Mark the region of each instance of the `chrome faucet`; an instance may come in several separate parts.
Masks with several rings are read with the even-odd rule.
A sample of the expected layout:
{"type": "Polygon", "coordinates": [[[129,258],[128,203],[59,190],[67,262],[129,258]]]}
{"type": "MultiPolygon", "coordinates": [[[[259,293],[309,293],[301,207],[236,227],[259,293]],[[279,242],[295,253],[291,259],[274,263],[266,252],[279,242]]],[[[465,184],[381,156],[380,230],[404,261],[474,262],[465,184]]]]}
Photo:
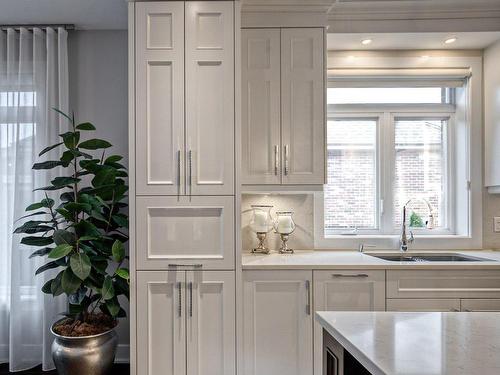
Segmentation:
{"type": "Polygon", "coordinates": [[[408,245],[414,241],[414,236],[412,231],[409,231],[409,237],[407,231],[407,223],[406,225],[407,216],[406,212],[408,204],[415,200],[421,200],[426,204],[429,211],[428,219],[426,222],[426,228],[430,230],[434,228],[434,212],[432,207],[429,201],[425,199],[421,198],[412,198],[405,203],[403,207],[402,216],[402,229],[400,239],[400,251],[405,252],[408,250],[408,245]]]}

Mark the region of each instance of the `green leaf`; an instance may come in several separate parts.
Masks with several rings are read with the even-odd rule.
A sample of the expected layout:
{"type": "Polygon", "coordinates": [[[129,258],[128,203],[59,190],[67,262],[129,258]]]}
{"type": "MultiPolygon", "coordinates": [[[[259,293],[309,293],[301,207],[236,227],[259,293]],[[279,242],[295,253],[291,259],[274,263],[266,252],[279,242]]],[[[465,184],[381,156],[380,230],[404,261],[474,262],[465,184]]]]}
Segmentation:
{"type": "Polygon", "coordinates": [[[54,206],[55,202],[53,199],[49,198],[44,198],[40,203],[46,208],[52,208],[54,206]]]}
{"type": "Polygon", "coordinates": [[[91,236],[98,237],[102,234],[101,233],[97,227],[93,224],[90,222],[86,220],[81,220],[79,223],[74,226],[79,236],[91,236]]]}
{"type": "Polygon", "coordinates": [[[115,214],[117,215],[113,215],[112,218],[117,225],[121,227],[128,228],[128,219],[126,215],[120,214],[115,214]]]}
{"type": "Polygon", "coordinates": [[[75,157],[74,154],[70,151],[65,151],[60,158],[60,160],[63,166],[67,167],[75,157]]]}
{"type": "Polygon", "coordinates": [[[35,275],[37,275],[50,269],[56,268],[60,266],[56,261],[52,261],[40,267],[35,271],[35,275]]]}
{"type": "Polygon", "coordinates": [[[32,253],[29,258],[33,258],[36,256],[44,256],[51,252],[53,249],[54,248],[46,247],[41,249],[40,249],[32,253]]]}
{"type": "Polygon", "coordinates": [[[70,132],[72,131],[61,134],[60,135],[62,138],[65,146],[69,149],[75,149],[80,139],[80,132],[70,132]]]}
{"type": "Polygon", "coordinates": [[[68,296],[69,303],[71,304],[78,305],[82,305],[82,303],[86,296],[87,290],[88,289],[84,286],[81,286],[76,292],[68,296]]]}
{"type": "Polygon", "coordinates": [[[79,148],[92,150],[103,149],[111,147],[112,145],[108,142],[104,140],[98,139],[90,139],[79,144],[79,148]]]}
{"type": "Polygon", "coordinates": [[[89,275],[91,270],[91,263],[89,258],[86,254],[82,253],[71,255],[70,260],[70,266],[73,272],[78,278],[82,280],[86,279],[89,275]]]}
{"type": "Polygon", "coordinates": [[[34,170],[51,169],[52,169],[58,166],[62,166],[64,162],[60,161],[44,161],[46,162],[36,163],[32,166],[33,171],[34,170]]]}
{"type": "Polygon", "coordinates": [[[95,126],[92,124],[88,122],[86,122],[84,123],[78,124],[76,127],[76,129],[89,131],[96,130],[95,126]]]}
{"type": "Polygon", "coordinates": [[[108,300],[112,299],[115,295],[112,279],[111,277],[107,276],[106,275],[101,292],[102,297],[104,300],[108,300]]]}
{"type": "Polygon", "coordinates": [[[53,295],[54,296],[58,296],[60,295],[64,292],[62,288],[62,276],[64,271],[62,271],[58,273],[58,275],[52,280],[51,287],[51,292],[53,295]]]}
{"type": "Polygon", "coordinates": [[[67,119],[72,123],[73,123],[73,120],[69,115],[54,107],[51,108],[58,113],[63,116],[67,119]]]}
{"type": "Polygon", "coordinates": [[[75,293],[81,285],[81,281],[72,271],[69,267],[64,270],[62,277],[61,284],[62,282],[62,288],[65,293],[69,295],[75,293]]]}
{"type": "Polygon", "coordinates": [[[34,216],[43,215],[47,215],[48,213],[44,211],[37,211],[37,212],[26,215],[23,216],[17,219],[16,222],[25,218],[34,216]]]}
{"type": "Polygon", "coordinates": [[[55,231],[53,236],[55,244],[58,245],[67,244],[73,246],[76,242],[76,235],[72,232],[60,229],[55,231]]]}
{"type": "Polygon", "coordinates": [[[46,246],[52,244],[53,242],[52,238],[48,237],[47,237],[28,236],[21,239],[21,243],[25,245],[32,246],[46,246]]]}
{"type": "Polygon", "coordinates": [[[123,243],[118,240],[117,240],[113,243],[112,248],[112,253],[114,260],[118,263],[119,263],[124,260],[125,255],[125,251],[123,243]]]}
{"type": "Polygon", "coordinates": [[[81,180],[76,178],[70,177],[55,177],[51,182],[52,185],[56,187],[66,186],[71,185],[80,181],[81,180]]]}
{"type": "Polygon", "coordinates": [[[48,258],[53,259],[58,259],[63,257],[67,255],[73,250],[73,246],[65,243],[57,246],[49,253],[48,258]]]}
{"type": "Polygon", "coordinates": [[[106,301],[105,305],[111,316],[116,317],[120,311],[120,306],[117,299],[115,298],[114,298],[106,301]]]}
{"type": "Polygon", "coordinates": [[[42,290],[43,293],[48,294],[52,294],[51,289],[51,285],[53,281],[53,279],[47,281],[43,286],[41,290],[42,290]]]}
{"type": "Polygon", "coordinates": [[[78,239],[79,242],[88,241],[96,240],[99,238],[95,236],[83,236],[78,239]]]}
{"type": "Polygon", "coordinates": [[[63,144],[63,142],[61,142],[56,144],[45,148],[40,152],[38,156],[41,156],[46,153],[59,146],[63,144]]]}
{"type": "Polygon", "coordinates": [[[42,203],[40,202],[38,203],[34,203],[28,206],[25,210],[26,212],[39,209],[43,207],[44,207],[42,203]]]}
{"type": "Polygon", "coordinates": [[[64,206],[65,209],[72,213],[79,213],[81,212],[90,213],[91,209],[92,209],[91,205],[83,203],[68,202],[64,206]]]}
{"type": "Polygon", "coordinates": [[[129,270],[125,268],[120,268],[115,271],[116,275],[126,280],[128,280],[130,279],[129,270]]]}
{"type": "Polygon", "coordinates": [[[111,163],[115,163],[123,159],[123,157],[119,155],[112,155],[108,157],[107,157],[104,162],[106,164],[111,163]]]}
{"type": "Polygon", "coordinates": [[[96,187],[102,187],[100,186],[110,185],[114,184],[114,182],[116,178],[116,171],[113,169],[109,167],[106,168],[98,172],[92,180],[92,185],[96,187]]]}

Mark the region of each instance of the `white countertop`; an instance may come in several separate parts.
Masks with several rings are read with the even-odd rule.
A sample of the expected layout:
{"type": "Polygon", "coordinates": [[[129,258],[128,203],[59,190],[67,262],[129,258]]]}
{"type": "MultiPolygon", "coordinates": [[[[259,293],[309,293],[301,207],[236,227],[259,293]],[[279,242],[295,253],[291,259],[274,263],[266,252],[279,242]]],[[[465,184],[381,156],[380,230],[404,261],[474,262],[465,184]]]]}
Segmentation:
{"type": "MultiPolygon", "coordinates": [[[[355,251],[319,250],[310,251],[297,251],[293,254],[286,254],[272,253],[268,255],[245,253],[242,257],[242,268],[250,270],[253,269],[406,269],[410,268],[415,269],[473,269],[477,268],[484,269],[500,269],[500,252],[488,250],[460,251],[432,251],[428,250],[422,251],[410,251],[403,254],[410,255],[429,253],[433,253],[460,254],[489,259],[492,261],[470,262],[405,262],[389,261],[370,256],[369,251],[362,253],[355,251]]],[[[393,251],[376,251],[377,254],[385,253],[390,254],[400,254],[399,252],[393,251]]]]}
{"type": "Polygon", "coordinates": [[[465,313],[445,312],[414,313],[410,312],[318,312],[315,317],[325,329],[370,372],[375,375],[492,375],[500,375],[500,313],[486,312],[469,312],[465,313]]]}

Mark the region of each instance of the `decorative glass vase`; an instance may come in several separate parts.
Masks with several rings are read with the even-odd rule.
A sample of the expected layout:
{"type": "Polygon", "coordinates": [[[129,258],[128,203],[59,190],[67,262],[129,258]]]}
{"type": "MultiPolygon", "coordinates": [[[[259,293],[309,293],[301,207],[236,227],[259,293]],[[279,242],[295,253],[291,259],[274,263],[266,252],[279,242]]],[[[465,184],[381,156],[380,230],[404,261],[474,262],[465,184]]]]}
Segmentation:
{"type": "Polygon", "coordinates": [[[252,249],[252,253],[260,253],[269,254],[270,251],[265,244],[267,233],[273,229],[273,222],[270,211],[273,206],[269,205],[252,205],[253,215],[250,223],[250,227],[256,234],[259,243],[256,248],[252,249]]]}

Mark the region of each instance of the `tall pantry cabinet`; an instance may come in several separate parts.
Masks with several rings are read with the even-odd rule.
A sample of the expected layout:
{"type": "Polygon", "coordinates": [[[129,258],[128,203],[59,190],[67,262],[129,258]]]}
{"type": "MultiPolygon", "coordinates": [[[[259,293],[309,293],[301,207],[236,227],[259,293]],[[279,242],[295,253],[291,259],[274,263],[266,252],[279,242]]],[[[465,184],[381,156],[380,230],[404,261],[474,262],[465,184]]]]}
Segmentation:
{"type": "Polygon", "coordinates": [[[142,1],[129,3],[130,169],[130,193],[131,323],[131,373],[143,375],[235,375],[235,231],[236,219],[235,126],[235,34],[236,30],[235,3],[231,1],[142,1]]]}

